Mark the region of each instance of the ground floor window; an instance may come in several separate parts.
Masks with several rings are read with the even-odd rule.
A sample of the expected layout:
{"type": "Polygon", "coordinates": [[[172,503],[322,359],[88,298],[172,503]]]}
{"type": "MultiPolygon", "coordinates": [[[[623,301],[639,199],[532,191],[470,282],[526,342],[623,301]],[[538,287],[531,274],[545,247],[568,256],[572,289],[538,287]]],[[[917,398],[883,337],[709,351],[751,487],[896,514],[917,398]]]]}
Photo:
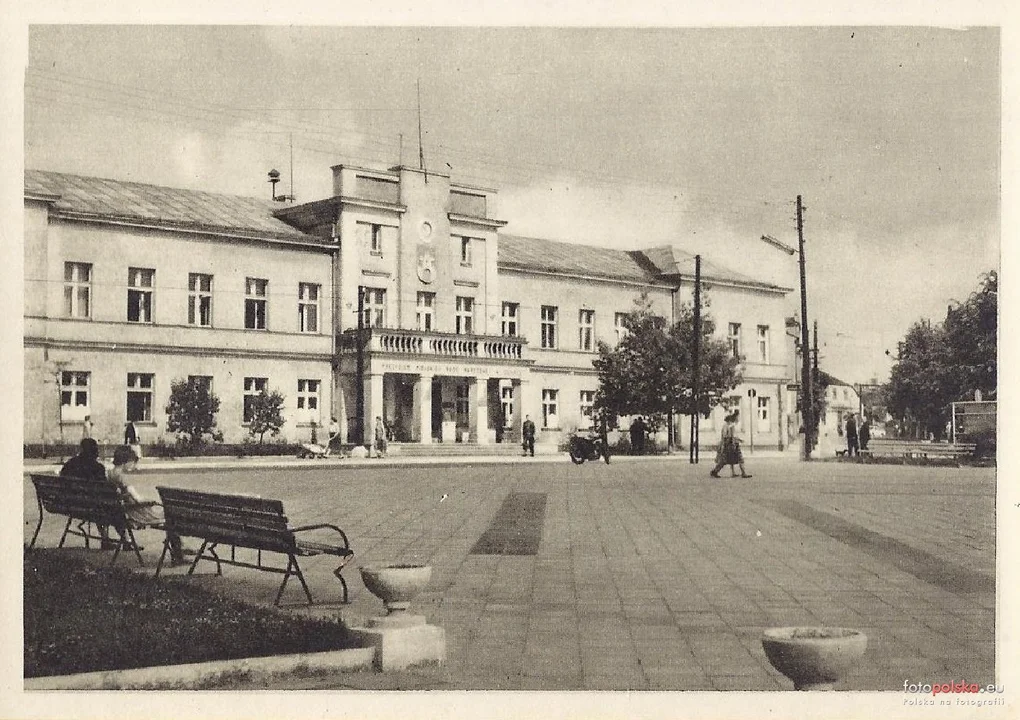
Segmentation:
{"type": "Polygon", "coordinates": [[[130,422],[152,422],[154,375],[145,373],[127,373],[127,394],[126,419],[130,422]]]}
{"type": "Polygon", "coordinates": [[[90,372],[80,371],[61,371],[60,376],[61,422],[82,422],[90,413],[90,372]]]}
{"type": "Polygon", "coordinates": [[[592,415],[595,395],[595,391],[591,390],[581,390],[579,396],[580,422],[578,427],[585,428],[590,428],[592,425],[592,415]]]}
{"type": "Polygon", "coordinates": [[[297,421],[303,423],[320,423],[321,419],[319,410],[320,406],[319,397],[321,381],[314,379],[298,379],[297,406],[298,414],[297,421]]]}
{"type": "Polygon", "coordinates": [[[759,396],[757,399],[757,418],[756,431],[766,433],[771,431],[771,425],[772,421],[770,403],[770,398],[759,396]]]}
{"type": "Polygon", "coordinates": [[[244,382],[243,417],[243,423],[250,423],[253,416],[253,410],[255,398],[261,393],[267,391],[268,387],[268,378],[254,377],[245,377],[244,382]]]}
{"type": "Polygon", "coordinates": [[[559,428],[558,413],[558,390],[554,389],[542,389],[542,396],[543,428],[559,428]]]}

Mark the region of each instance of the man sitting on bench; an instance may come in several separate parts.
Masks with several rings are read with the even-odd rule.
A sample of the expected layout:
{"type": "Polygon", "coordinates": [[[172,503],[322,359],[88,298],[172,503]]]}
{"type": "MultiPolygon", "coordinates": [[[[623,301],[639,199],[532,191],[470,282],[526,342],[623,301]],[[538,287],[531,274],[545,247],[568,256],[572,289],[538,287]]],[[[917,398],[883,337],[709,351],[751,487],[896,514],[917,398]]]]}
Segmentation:
{"type": "MultiPolygon", "coordinates": [[[[79,453],[65,462],[59,473],[61,477],[72,477],[90,480],[103,481],[107,480],[105,467],[99,460],[99,447],[97,441],[90,437],[81,439],[79,453]]],[[[102,549],[113,549],[114,543],[109,540],[109,529],[106,525],[96,527],[102,539],[101,544],[102,549]]]]}

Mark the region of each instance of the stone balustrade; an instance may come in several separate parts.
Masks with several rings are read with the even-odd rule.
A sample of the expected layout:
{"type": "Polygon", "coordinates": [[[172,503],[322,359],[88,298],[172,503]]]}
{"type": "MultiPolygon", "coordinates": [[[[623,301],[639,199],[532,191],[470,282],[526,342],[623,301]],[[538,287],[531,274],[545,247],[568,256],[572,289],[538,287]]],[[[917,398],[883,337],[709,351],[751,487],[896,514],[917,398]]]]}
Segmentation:
{"type": "MultiPolygon", "coordinates": [[[[522,338],[463,335],[380,328],[367,328],[360,332],[364,334],[364,349],[368,352],[379,352],[406,355],[441,357],[478,358],[500,360],[521,360],[523,356],[523,347],[526,341],[522,338]]],[[[356,352],[358,331],[350,331],[337,336],[337,352],[341,354],[356,352]]]]}

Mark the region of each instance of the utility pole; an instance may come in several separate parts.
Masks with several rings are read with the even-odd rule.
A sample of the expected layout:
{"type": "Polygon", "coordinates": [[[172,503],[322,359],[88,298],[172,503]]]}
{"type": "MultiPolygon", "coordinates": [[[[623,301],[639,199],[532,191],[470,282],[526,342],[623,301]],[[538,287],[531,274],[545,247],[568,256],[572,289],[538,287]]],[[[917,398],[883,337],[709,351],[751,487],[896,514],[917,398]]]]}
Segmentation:
{"type": "Polygon", "coordinates": [[[699,460],[699,427],[700,422],[699,406],[700,384],[701,344],[701,255],[695,255],[694,315],[693,361],[692,370],[692,403],[689,462],[695,465],[699,460]]]}
{"type": "Polygon", "coordinates": [[[356,390],[356,418],[355,434],[358,443],[365,443],[364,402],[364,331],[365,327],[364,320],[364,286],[358,286],[358,307],[357,340],[356,348],[357,352],[356,369],[357,373],[356,390]]]}
{"type": "Polygon", "coordinates": [[[802,361],[802,416],[804,423],[804,461],[810,461],[813,441],[813,391],[809,351],[808,322],[805,259],[805,247],[803,231],[803,214],[802,195],[797,195],[797,225],[799,248],[799,263],[801,302],[801,339],[802,361]]]}

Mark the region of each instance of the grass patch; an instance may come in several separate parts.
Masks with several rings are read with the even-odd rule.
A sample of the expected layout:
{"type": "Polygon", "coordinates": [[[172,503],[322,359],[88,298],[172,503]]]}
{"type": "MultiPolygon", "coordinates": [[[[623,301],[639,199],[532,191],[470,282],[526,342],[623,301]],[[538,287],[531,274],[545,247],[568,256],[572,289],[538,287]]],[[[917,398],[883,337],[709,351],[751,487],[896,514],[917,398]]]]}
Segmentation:
{"type": "Polygon", "coordinates": [[[91,567],[82,557],[55,550],[36,550],[24,554],[24,583],[25,677],[32,677],[310,652],[346,649],[358,646],[347,628],[338,620],[295,617],[274,609],[254,606],[220,596],[181,581],[134,572],[124,567],[91,567]]]}

